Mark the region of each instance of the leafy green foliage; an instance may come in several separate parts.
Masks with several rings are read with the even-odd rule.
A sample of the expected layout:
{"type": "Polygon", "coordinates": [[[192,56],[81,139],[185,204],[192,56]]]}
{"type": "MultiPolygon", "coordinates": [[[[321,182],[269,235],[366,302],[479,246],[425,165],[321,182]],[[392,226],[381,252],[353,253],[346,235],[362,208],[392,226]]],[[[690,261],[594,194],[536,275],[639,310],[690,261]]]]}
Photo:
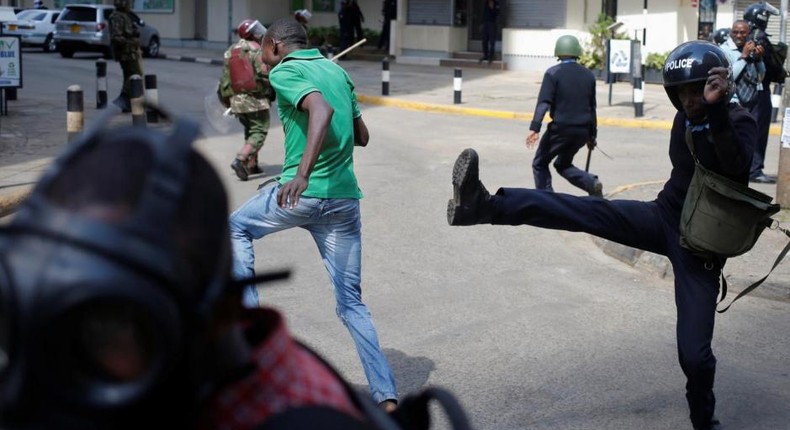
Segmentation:
{"type": "Polygon", "coordinates": [[[583,53],[579,60],[579,63],[591,69],[602,68],[604,59],[606,42],[607,39],[630,39],[624,32],[612,32],[606,28],[615,23],[614,19],[608,16],[604,13],[600,13],[597,18],[596,22],[591,25],[588,30],[592,38],[585,44],[583,53]]]}
{"type": "Polygon", "coordinates": [[[667,51],[663,53],[651,53],[647,55],[643,63],[644,67],[659,70],[663,69],[663,67],[671,51],[667,51]]]}

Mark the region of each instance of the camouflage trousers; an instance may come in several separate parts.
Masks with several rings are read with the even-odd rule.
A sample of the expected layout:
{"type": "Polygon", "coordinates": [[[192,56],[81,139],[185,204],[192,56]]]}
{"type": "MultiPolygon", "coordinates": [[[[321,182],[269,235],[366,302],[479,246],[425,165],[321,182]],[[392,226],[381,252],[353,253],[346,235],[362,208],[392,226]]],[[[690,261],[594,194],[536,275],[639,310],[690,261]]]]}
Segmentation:
{"type": "Polygon", "coordinates": [[[270,125],[270,114],[269,109],[265,109],[259,111],[236,114],[244,129],[244,134],[245,144],[249,144],[253,149],[256,154],[264,144],[270,125]]]}
{"type": "Polygon", "coordinates": [[[133,60],[120,60],[119,63],[121,67],[123,75],[123,84],[121,93],[127,97],[131,99],[130,80],[131,76],[136,74],[143,78],[143,72],[141,59],[138,58],[133,60]]]}

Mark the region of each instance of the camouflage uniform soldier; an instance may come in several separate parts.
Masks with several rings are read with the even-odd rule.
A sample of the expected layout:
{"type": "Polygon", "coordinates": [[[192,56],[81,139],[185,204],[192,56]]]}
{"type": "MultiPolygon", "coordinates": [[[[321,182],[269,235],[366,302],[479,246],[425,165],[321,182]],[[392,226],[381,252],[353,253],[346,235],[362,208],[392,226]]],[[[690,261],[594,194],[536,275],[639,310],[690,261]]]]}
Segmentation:
{"type": "Polygon", "coordinates": [[[112,52],[115,60],[119,62],[123,73],[123,85],[121,94],[112,102],[124,112],[131,112],[130,95],[130,77],[136,74],[142,76],[143,72],[140,60],[141,54],[139,40],[139,31],[130,12],[129,0],[114,0],[115,11],[109,16],[112,52]]]}
{"type": "Polygon", "coordinates": [[[241,181],[247,181],[248,175],[264,173],[258,164],[258,153],[265,141],[270,125],[270,102],[274,97],[273,91],[268,81],[268,68],[262,61],[260,42],[267,29],[256,20],[245,19],[237,28],[240,40],[227,49],[224,55],[224,65],[219,87],[219,95],[223,105],[230,108],[232,113],[236,115],[244,128],[244,144],[231,165],[232,168],[241,181]],[[249,82],[237,82],[240,76],[249,82]],[[234,75],[235,70],[245,70],[248,76],[243,71],[234,75]],[[241,65],[233,62],[244,62],[241,65]]]}

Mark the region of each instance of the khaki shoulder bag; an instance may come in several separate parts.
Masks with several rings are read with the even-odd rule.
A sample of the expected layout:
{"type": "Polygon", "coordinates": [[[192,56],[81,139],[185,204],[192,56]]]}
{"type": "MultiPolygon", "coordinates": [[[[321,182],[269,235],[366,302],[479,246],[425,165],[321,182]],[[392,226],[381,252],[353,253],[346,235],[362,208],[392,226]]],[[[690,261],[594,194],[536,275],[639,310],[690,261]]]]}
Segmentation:
{"type": "MultiPolygon", "coordinates": [[[[711,260],[738,256],[750,251],[765,228],[778,229],[790,237],[790,231],[781,228],[771,217],[781,209],[779,205],[771,203],[772,197],[709,170],[702,166],[695,154],[691,130],[686,129],[686,141],[695,163],[695,168],[682,209],[680,223],[680,245],[698,256],[711,260]]],[[[789,243],[780,254],[767,275],[742,291],[731,303],[719,312],[724,312],[738,299],[751,291],[762,283],[790,250],[789,243]]],[[[720,302],[724,299],[727,289],[726,281],[722,272],[722,294],[720,302]]]]}

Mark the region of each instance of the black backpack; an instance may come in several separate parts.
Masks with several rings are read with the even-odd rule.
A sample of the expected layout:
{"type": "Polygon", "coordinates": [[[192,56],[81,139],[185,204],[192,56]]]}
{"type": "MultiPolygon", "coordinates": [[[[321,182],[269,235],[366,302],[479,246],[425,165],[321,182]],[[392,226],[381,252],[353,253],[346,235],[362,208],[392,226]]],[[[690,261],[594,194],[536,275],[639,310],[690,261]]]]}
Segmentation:
{"type": "Polygon", "coordinates": [[[780,83],[784,83],[786,78],[790,76],[790,72],[786,69],[785,65],[788,53],[788,46],[784,42],[772,43],[766,39],[766,54],[764,58],[766,67],[766,78],[771,82],[780,83]]]}

